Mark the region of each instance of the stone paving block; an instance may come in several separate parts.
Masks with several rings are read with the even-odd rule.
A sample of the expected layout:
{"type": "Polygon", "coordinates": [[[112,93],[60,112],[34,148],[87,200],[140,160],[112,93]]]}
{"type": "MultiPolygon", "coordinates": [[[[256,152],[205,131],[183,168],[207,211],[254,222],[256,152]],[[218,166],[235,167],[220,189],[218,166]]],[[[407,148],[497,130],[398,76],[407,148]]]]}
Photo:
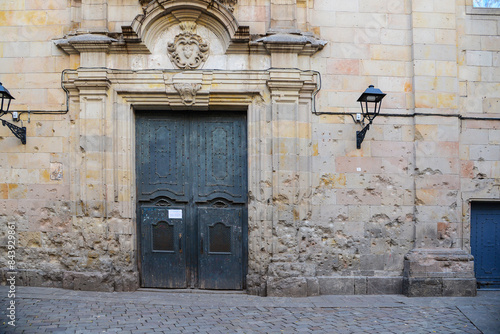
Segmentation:
{"type": "MultiPolygon", "coordinates": [[[[362,296],[320,296],[303,298],[261,297],[242,295],[231,297],[237,306],[226,306],[228,296],[214,294],[206,298],[196,294],[161,293],[161,303],[151,304],[150,298],[160,293],[148,292],[124,293],[100,293],[91,298],[84,298],[89,292],[49,289],[52,293],[47,293],[48,288],[28,289],[29,293],[23,292],[23,286],[15,300],[18,307],[16,330],[27,333],[65,332],[74,333],[118,332],[123,333],[273,333],[357,333],[459,333],[482,333],[478,328],[488,318],[488,328],[499,324],[500,293],[482,294],[474,298],[408,298],[400,295],[362,296]],[[496,313],[489,318],[474,316],[496,313]],[[249,299],[253,302],[253,306],[243,306],[249,299]],[[179,307],[178,300],[183,300],[186,304],[179,307]],[[467,318],[457,307],[461,307],[467,314],[467,318]],[[57,316],[59,311],[66,315],[62,317],[57,316]],[[473,324],[469,319],[477,321],[473,324]],[[476,305],[476,309],[469,306],[476,305]]],[[[0,305],[7,301],[5,287],[0,287],[0,305]]],[[[0,332],[12,333],[11,329],[0,321],[0,332]]],[[[5,310],[0,308],[0,318],[5,320],[5,310]]]]}

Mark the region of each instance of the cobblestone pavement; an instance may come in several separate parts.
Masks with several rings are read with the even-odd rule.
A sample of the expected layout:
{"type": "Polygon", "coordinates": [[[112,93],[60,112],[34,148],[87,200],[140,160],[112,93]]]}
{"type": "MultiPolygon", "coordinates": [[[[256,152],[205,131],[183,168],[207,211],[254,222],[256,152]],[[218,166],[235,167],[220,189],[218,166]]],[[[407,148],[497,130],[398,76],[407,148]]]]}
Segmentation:
{"type": "Polygon", "coordinates": [[[500,333],[500,291],[479,292],[478,297],[466,298],[409,298],[398,295],[366,296],[323,296],[303,298],[265,298],[243,294],[171,292],[145,290],[133,292],[111,293],[77,291],[48,288],[17,287],[15,303],[16,328],[8,325],[7,310],[10,301],[7,287],[0,287],[0,299],[2,307],[0,311],[0,333],[218,333],[495,333],[500,333]]]}

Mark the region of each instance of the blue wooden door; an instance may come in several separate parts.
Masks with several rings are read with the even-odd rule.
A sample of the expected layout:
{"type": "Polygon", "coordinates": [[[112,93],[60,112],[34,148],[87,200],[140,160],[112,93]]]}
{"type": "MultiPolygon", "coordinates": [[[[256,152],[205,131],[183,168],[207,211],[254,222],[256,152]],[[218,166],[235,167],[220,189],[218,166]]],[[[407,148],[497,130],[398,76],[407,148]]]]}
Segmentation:
{"type": "Polygon", "coordinates": [[[492,289],[500,289],[500,202],[494,203],[476,203],[472,202],[471,227],[471,250],[474,257],[475,273],[479,288],[492,289]]]}
{"type": "Polygon", "coordinates": [[[244,289],[247,232],[247,177],[246,122],[244,114],[226,112],[210,113],[189,112],[185,113],[138,113],[136,125],[137,180],[141,281],[143,287],[222,289],[244,289]]]}

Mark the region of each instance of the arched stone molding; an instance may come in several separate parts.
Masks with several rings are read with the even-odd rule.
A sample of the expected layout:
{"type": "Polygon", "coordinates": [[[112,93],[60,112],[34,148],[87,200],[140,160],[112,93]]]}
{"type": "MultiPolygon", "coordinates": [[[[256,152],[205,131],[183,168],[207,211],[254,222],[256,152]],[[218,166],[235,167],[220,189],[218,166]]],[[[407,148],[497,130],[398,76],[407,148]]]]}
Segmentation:
{"type": "MultiPolygon", "coordinates": [[[[165,30],[184,21],[193,21],[200,25],[205,26],[212,31],[223,43],[225,51],[234,40],[245,41],[249,41],[248,27],[240,27],[236,19],[229,9],[218,1],[200,0],[183,0],[179,1],[165,0],[151,1],[144,10],[144,14],[136,17],[131,25],[131,29],[145,45],[149,47],[159,36],[165,30]]],[[[126,27],[122,27],[126,30],[131,30],[126,27]]]]}

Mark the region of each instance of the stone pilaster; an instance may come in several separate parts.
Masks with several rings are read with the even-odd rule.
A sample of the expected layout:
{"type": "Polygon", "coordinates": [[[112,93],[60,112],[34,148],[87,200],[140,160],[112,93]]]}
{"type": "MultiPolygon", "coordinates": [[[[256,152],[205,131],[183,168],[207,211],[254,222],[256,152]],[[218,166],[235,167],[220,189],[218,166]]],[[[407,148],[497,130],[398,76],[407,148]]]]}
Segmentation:
{"type": "Polygon", "coordinates": [[[299,56],[311,56],[323,48],[326,42],[315,37],[310,32],[303,32],[297,29],[296,10],[297,4],[297,0],[271,0],[271,18],[270,27],[266,36],[257,40],[256,43],[262,43],[264,47],[271,55],[271,66],[274,68],[299,68],[299,56]]]}
{"type": "Polygon", "coordinates": [[[96,72],[92,71],[82,71],[78,74],[82,84],[90,82],[91,90],[84,86],[80,86],[80,97],[79,136],[78,149],[80,157],[79,176],[80,181],[78,182],[80,189],[77,193],[77,197],[80,198],[79,215],[83,217],[94,217],[98,218],[104,216],[105,196],[106,174],[105,176],[106,164],[106,114],[107,92],[108,85],[105,71],[96,72]]]}
{"type": "Polygon", "coordinates": [[[270,31],[292,31],[297,29],[297,22],[296,15],[297,5],[296,0],[271,0],[270,31]]]}
{"type": "Polygon", "coordinates": [[[108,32],[108,0],[82,0],[81,7],[81,16],[82,20],[79,32],[86,33],[90,32],[95,33],[104,33],[108,32]]]}
{"type": "Polygon", "coordinates": [[[272,0],[271,5],[271,26],[267,36],[258,40],[271,55],[271,66],[276,69],[270,70],[267,86],[271,93],[272,141],[272,199],[273,203],[272,216],[272,253],[267,275],[267,295],[272,296],[304,296],[317,294],[319,290],[315,265],[300,260],[300,241],[302,237],[303,227],[308,225],[311,213],[312,163],[311,143],[312,139],[311,119],[312,115],[311,99],[313,91],[317,88],[313,72],[306,72],[299,70],[299,56],[304,55],[310,56],[323,48],[326,42],[296,30],[296,0],[272,0]]]}
{"type": "Polygon", "coordinates": [[[458,102],[458,81],[456,37],[456,2],[438,3],[431,0],[412,2],[413,48],[414,74],[415,118],[415,247],[405,258],[404,283],[404,293],[410,296],[475,295],[475,281],[473,271],[473,258],[463,249],[460,186],[459,133],[460,125],[458,102]]]}
{"type": "Polygon", "coordinates": [[[307,224],[310,215],[311,205],[311,146],[310,104],[301,105],[301,93],[304,89],[307,74],[298,70],[271,70],[269,80],[267,84],[271,92],[272,106],[272,149],[273,169],[272,189],[273,211],[272,219],[273,229],[273,249],[271,262],[268,269],[267,292],[270,296],[288,295],[293,296],[308,296],[308,277],[315,277],[315,269],[314,265],[304,263],[299,260],[299,249],[300,229],[303,224],[307,224]]]}

